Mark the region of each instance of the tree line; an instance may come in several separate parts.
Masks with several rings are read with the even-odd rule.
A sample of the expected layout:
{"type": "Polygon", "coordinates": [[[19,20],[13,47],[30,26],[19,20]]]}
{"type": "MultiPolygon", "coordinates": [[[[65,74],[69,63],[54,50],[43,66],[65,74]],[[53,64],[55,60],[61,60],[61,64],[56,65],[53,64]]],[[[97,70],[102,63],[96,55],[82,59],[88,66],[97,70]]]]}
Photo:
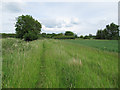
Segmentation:
{"type": "Polygon", "coordinates": [[[77,34],[74,33],[70,31],[66,31],[65,33],[61,33],[55,34],[57,33],[48,34],[44,33],[40,34],[41,39],[42,37],[47,38],[62,39],[73,39],[77,38],[77,34]]]}
{"type": "Polygon", "coordinates": [[[96,39],[105,39],[114,40],[118,40],[119,38],[119,26],[113,23],[109,24],[111,25],[106,25],[106,28],[102,30],[102,29],[97,31],[96,35],[96,39]]]}
{"type": "Polygon", "coordinates": [[[2,33],[2,37],[4,38],[9,37],[13,37],[23,39],[26,41],[30,41],[35,40],[41,38],[47,38],[62,39],[73,39],[77,38],[88,39],[102,39],[117,40],[119,39],[119,26],[113,23],[109,24],[111,25],[106,25],[106,28],[102,30],[102,29],[97,31],[96,35],[91,35],[93,34],[86,35],[84,36],[82,35],[78,37],[76,33],[75,35],[75,33],[71,31],[67,31],[64,33],[60,33],[56,34],[56,33],[49,34],[45,33],[41,33],[41,30],[42,26],[40,22],[37,21],[39,20],[35,20],[32,16],[28,15],[21,15],[23,16],[19,16],[17,19],[17,21],[15,25],[16,34],[8,34],[2,33]]]}

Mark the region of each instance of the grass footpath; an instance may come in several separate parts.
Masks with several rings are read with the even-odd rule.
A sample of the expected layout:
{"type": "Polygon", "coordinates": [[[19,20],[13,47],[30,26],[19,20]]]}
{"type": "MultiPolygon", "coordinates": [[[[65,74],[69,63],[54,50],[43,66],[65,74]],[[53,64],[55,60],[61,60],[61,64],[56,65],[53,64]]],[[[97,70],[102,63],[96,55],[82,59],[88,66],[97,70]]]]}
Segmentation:
{"type": "Polygon", "coordinates": [[[30,42],[26,42],[16,39],[4,39],[2,40],[3,46],[3,80],[2,84],[3,88],[33,88],[117,88],[118,86],[118,56],[117,52],[113,52],[105,51],[91,47],[81,45],[81,44],[72,43],[67,41],[47,39],[42,40],[38,40],[30,42]]]}
{"type": "Polygon", "coordinates": [[[43,42],[42,49],[43,47],[42,51],[40,61],[41,59],[41,65],[39,71],[40,69],[40,79],[39,77],[38,81],[36,85],[36,88],[40,87],[44,87],[45,77],[45,75],[44,71],[46,67],[45,64],[45,42],[43,42]]]}

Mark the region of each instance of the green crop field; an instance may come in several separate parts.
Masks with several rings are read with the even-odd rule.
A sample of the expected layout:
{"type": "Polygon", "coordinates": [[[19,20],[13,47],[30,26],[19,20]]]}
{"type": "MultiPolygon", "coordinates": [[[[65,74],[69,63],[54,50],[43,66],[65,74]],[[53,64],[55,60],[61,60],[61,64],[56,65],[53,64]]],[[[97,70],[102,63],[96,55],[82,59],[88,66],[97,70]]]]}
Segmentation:
{"type": "Polygon", "coordinates": [[[118,52],[118,40],[87,40],[83,39],[79,40],[80,39],[76,40],[64,40],[68,42],[69,42],[83,45],[96,48],[107,51],[114,52],[118,52]]]}
{"type": "Polygon", "coordinates": [[[3,60],[2,67],[2,87],[5,88],[117,88],[118,86],[118,52],[117,54],[118,49],[118,45],[117,41],[87,40],[60,40],[48,39],[36,40],[31,42],[27,42],[17,39],[9,38],[5,38],[7,39],[2,39],[2,56],[3,60]]]}

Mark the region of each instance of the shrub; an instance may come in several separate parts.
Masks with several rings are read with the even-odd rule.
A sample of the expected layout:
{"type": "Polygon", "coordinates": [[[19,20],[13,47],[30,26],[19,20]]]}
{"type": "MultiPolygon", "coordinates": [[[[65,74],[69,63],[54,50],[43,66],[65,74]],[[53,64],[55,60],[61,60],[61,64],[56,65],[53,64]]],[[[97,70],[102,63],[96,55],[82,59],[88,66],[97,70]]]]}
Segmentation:
{"type": "Polygon", "coordinates": [[[81,35],[80,38],[83,38],[83,35],[81,35]]]}
{"type": "Polygon", "coordinates": [[[66,31],[65,34],[67,36],[74,36],[74,33],[70,31],[66,31]]]}
{"type": "Polygon", "coordinates": [[[83,39],[90,39],[90,37],[86,35],[86,37],[85,35],[83,39]]]}
{"type": "Polygon", "coordinates": [[[28,32],[30,33],[26,33],[23,37],[25,41],[30,41],[38,39],[38,35],[34,34],[36,33],[28,32]]]}

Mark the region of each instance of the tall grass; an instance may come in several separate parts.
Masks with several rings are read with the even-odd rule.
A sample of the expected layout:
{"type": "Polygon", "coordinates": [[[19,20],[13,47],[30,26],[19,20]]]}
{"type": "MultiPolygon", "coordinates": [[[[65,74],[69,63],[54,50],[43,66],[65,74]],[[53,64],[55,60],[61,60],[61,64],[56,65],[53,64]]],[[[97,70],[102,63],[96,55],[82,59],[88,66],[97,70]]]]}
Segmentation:
{"type": "Polygon", "coordinates": [[[39,72],[41,61],[40,63],[40,59],[42,52],[42,41],[27,42],[27,43],[23,41],[14,39],[6,39],[4,40],[3,41],[3,83],[2,83],[4,88],[8,87],[8,88],[12,87],[10,88],[15,88],[19,87],[17,88],[23,87],[30,88],[35,87],[37,82],[39,78],[38,75],[39,77],[39,72]]]}
{"type": "MultiPolygon", "coordinates": [[[[2,40],[1,38],[0,40],[0,90],[2,87],[2,40]]],[[[0,39],[1,37],[1,36],[0,34],[0,39]]]]}
{"type": "Polygon", "coordinates": [[[118,87],[118,54],[114,52],[111,52],[105,51],[90,47],[79,44],[71,43],[59,40],[46,39],[44,40],[38,40],[30,42],[26,42],[16,39],[3,39],[3,82],[2,84],[3,88],[13,87],[30,88],[114,88],[118,87]]]}

